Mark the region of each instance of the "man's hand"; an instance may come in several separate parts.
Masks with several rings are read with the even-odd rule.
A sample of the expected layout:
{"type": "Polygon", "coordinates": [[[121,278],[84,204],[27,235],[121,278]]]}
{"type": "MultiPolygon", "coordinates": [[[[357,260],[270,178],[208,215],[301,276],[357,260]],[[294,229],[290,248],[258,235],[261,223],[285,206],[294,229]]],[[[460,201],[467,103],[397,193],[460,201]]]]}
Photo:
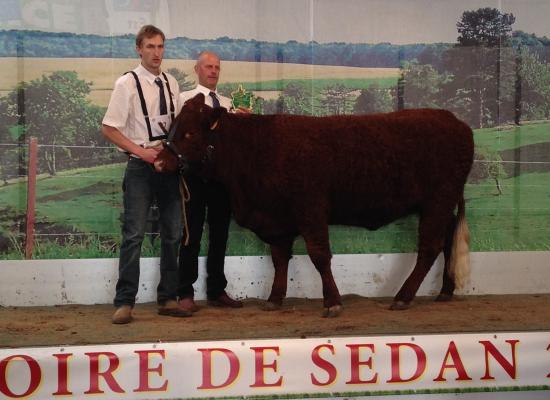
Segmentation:
{"type": "Polygon", "coordinates": [[[148,163],[153,164],[158,154],[162,149],[162,143],[158,142],[157,146],[145,148],[134,143],[122,134],[117,128],[106,125],[102,125],[102,131],[107,140],[114,144],[126,152],[135,155],[148,163]]]}
{"type": "Polygon", "coordinates": [[[253,111],[245,107],[241,106],[236,109],[235,108],[235,113],[240,114],[238,113],[249,114],[253,111]]]}
{"type": "Polygon", "coordinates": [[[141,152],[140,150],[140,154],[137,154],[142,160],[148,163],[153,164],[161,150],[162,150],[162,147],[154,147],[150,148],[144,148],[141,152]]]}

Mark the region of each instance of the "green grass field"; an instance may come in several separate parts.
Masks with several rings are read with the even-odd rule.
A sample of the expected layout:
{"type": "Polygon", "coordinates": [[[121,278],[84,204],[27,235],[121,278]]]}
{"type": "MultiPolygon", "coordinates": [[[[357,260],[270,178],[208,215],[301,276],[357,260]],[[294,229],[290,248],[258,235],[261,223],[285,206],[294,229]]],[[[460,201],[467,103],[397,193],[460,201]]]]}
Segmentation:
{"type": "MultiPolygon", "coordinates": [[[[474,132],[474,138],[476,146],[490,149],[494,151],[499,151],[508,150],[532,144],[550,142],[550,124],[547,122],[540,122],[519,126],[521,127],[514,126],[502,128],[495,128],[479,129],[474,132]]],[[[547,160],[550,162],[550,153],[547,160]]]]}
{"type": "MultiPolygon", "coordinates": [[[[120,238],[121,186],[124,163],[100,167],[63,171],[54,177],[40,176],[37,183],[37,229],[35,258],[77,258],[116,257],[120,238]]],[[[471,250],[477,251],[550,250],[550,166],[548,172],[534,172],[501,179],[502,194],[498,195],[495,183],[492,179],[466,185],[467,215],[471,233],[471,250]]],[[[334,254],[373,253],[395,253],[416,251],[417,217],[408,217],[373,232],[364,229],[339,226],[331,226],[331,244],[334,254]]],[[[26,203],[26,182],[16,182],[0,188],[0,230],[5,248],[0,255],[1,259],[19,259],[23,256],[24,218],[26,203]]],[[[493,150],[506,150],[529,144],[541,143],[550,141],[550,123],[539,123],[506,130],[484,129],[475,132],[476,145],[493,150]]],[[[257,239],[254,234],[233,224],[231,228],[228,255],[269,255],[269,248],[257,239]]],[[[159,254],[158,241],[145,240],[143,256],[155,256],[159,254]]],[[[295,254],[305,254],[305,245],[299,238],[294,245],[295,254]]]]}
{"type": "MultiPolygon", "coordinates": [[[[307,88],[311,88],[314,93],[316,93],[330,86],[333,86],[338,84],[350,89],[356,90],[365,89],[376,83],[380,88],[388,88],[395,87],[397,83],[397,77],[384,77],[386,78],[342,79],[286,79],[255,82],[243,82],[242,85],[246,90],[253,91],[282,91],[288,84],[292,83],[301,85],[307,88]]],[[[235,87],[234,83],[224,84],[219,87],[229,86],[231,88],[235,87]]]]}
{"type": "Polygon", "coordinates": [[[550,184],[550,172],[524,174],[514,178],[507,178],[502,181],[503,195],[497,195],[496,187],[491,180],[477,185],[468,185],[466,193],[468,221],[471,233],[471,250],[476,251],[507,251],[530,250],[550,250],[550,184]]]}

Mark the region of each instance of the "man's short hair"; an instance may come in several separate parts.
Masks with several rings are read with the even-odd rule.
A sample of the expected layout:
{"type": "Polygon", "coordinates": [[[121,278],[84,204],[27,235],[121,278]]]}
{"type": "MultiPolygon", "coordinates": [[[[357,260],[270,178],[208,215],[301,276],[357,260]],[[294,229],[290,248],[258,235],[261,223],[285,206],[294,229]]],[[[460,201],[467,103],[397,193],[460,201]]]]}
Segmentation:
{"type": "Polygon", "coordinates": [[[136,39],[136,47],[140,47],[142,43],[145,38],[150,38],[159,35],[162,37],[163,43],[165,40],[165,36],[163,32],[158,28],[153,25],[144,25],[139,31],[137,34],[136,39]]]}

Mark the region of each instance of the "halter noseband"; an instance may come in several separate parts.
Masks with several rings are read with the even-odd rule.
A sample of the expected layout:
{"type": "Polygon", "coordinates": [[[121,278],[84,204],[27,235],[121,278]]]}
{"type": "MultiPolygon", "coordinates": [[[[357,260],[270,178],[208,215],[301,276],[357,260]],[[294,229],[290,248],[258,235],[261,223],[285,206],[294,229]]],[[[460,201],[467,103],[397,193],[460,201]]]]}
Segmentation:
{"type": "MultiPolygon", "coordinates": [[[[165,127],[159,124],[164,133],[167,135],[167,139],[162,141],[164,147],[168,149],[176,158],[179,172],[184,173],[190,169],[191,165],[179,151],[173,142],[180,120],[177,118],[170,128],[170,131],[168,132],[165,127]]],[[[212,160],[215,147],[213,143],[218,135],[214,132],[215,128],[211,128],[207,134],[208,144],[206,149],[206,153],[202,161],[203,165],[212,160]]]]}
{"type": "Polygon", "coordinates": [[[176,158],[179,172],[183,173],[189,168],[189,164],[182,154],[179,151],[173,142],[180,119],[176,119],[174,123],[171,125],[169,133],[167,132],[165,127],[159,124],[164,132],[167,136],[167,139],[162,141],[164,147],[168,149],[176,158]]]}

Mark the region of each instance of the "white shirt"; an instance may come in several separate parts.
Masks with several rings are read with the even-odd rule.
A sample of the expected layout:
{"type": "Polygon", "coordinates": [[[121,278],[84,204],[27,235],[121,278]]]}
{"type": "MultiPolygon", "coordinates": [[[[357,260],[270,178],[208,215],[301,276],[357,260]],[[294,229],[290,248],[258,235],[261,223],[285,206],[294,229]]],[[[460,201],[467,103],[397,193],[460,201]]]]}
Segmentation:
{"type": "MultiPolygon", "coordinates": [[[[213,102],[212,97],[208,94],[212,91],[204,86],[198,84],[196,88],[191,90],[180,93],[179,98],[179,105],[178,114],[181,109],[186,101],[194,97],[199,93],[203,93],[205,97],[205,104],[211,107],[213,106],[213,102]]],[[[221,95],[216,91],[215,92],[218,99],[220,103],[220,106],[225,108],[229,111],[232,107],[231,99],[221,95]]]]}
{"type": "MultiPolygon", "coordinates": [[[[135,80],[131,73],[127,73],[116,80],[107,110],[102,122],[106,125],[117,128],[125,136],[133,142],[139,145],[143,145],[151,142],[149,136],[148,131],[139,96],[135,80]]],[[[145,69],[141,64],[133,70],[137,75],[141,85],[150,120],[159,117],[160,112],[159,87],[154,82],[157,76],[145,69]]],[[[169,83],[176,116],[180,108],[178,102],[179,85],[174,77],[169,74],[166,74],[169,83]]],[[[167,88],[162,73],[159,76],[163,83],[168,113],[168,120],[170,120],[170,105],[169,92],[167,88]]]]}

